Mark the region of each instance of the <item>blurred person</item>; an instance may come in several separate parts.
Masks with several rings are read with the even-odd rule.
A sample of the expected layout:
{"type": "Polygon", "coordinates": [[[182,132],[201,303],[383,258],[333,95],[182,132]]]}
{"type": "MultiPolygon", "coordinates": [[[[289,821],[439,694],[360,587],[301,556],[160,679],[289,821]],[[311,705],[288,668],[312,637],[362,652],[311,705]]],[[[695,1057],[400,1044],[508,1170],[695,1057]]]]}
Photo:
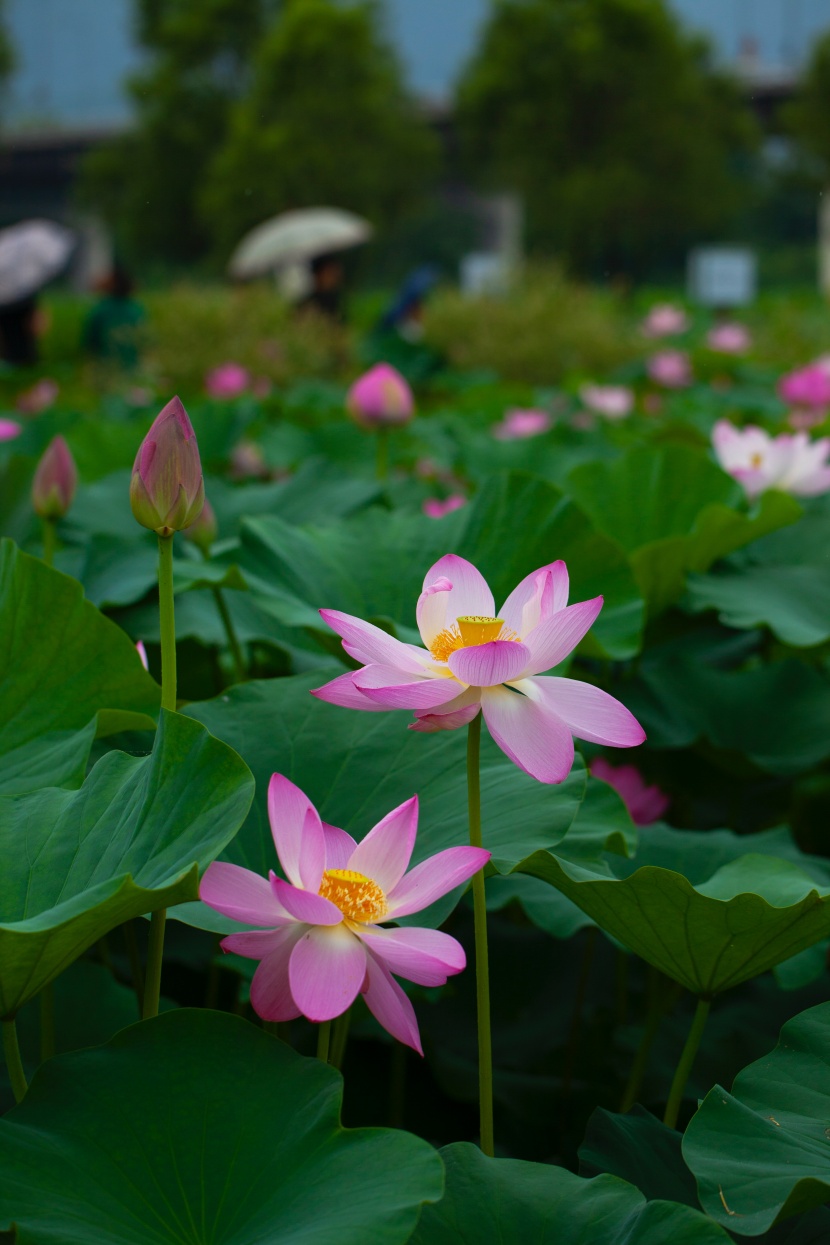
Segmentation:
{"type": "Polygon", "coordinates": [[[83,347],[88,354],[101,362],[115,363],[126,370],[134,369],[139,361],[139,347],[140,331],[146,317],[142,304],[133,298],[134,283],[127,270],[119,264],[115,264],[101,291],[102,297],[86,318],[83,330],[83,347]]]}
{"type": "Polygon", "coordinates": [[[297,311],[302,312],[311,311],[324,315],[338,323],[344,322],[343,293],[345,274],[341,258],[335,252],[316,256],[310,263],[310,271],[312,288],[297,304],[297,311]]]}
{"type": "Polygon", "coordinates": [[[440,369],[445,362],[441,354],[423,343],[425,300],[440,279],[439,269],[426,263],[412,271],[368,337],[364,353],[368,361],[386,360],[390,362],[411,382],[416,382],[440,369]]]}
{"type": "Polygon", "coordinates": [[[13,367],[27,367],[36,365],[39,358],[37,339],[46,326],[37,306],[37,295],[31,295],[16,302],[0,307],[0,360],[13,367]]]}

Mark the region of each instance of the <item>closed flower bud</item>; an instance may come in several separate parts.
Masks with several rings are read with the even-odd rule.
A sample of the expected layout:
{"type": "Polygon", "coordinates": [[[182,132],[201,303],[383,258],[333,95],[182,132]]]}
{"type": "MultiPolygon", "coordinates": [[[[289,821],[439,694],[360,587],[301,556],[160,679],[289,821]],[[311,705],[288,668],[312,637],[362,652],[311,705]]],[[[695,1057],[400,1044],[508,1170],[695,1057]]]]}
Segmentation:
{"type": "Polygon", "coordinates": [[[62,518],[70,508],[76,491],[78,476],[74,459],[64,438],[59,435],[54,437],[45,450],[36,469],[32,489],[32,501],[36,513],[44,519],[55,520],[62,518]]]}
{"type": "Polygon", "coordinates": [[[197,442],[191,423],[179,398],[175,396],[157,416],[139,449],[134,465],[130,488],[130,499],[133,515],[140,524],[157,532],[158,536],[167,537],[191,525],[198,517],[204,505],[204,484],[197,442]]]}
{"type": "Polygon", "coordinates": [[[389,364],[380,363],[359,378],[351,387],[347,396],[347,408],[356,422],[365,427],[374,429],[395,426],[409,422],[414,412],[414,401],[411,389],[402,375],[389,364]]]}
{"type": "Polygon", "coordinates": [[[209,555],[211,547],[218,535],[218,526],[215,513],[209,501],[205,498],[201,513],[191,525],[184,530],[184,536],[194,544],[205,556],[209,555]]]}

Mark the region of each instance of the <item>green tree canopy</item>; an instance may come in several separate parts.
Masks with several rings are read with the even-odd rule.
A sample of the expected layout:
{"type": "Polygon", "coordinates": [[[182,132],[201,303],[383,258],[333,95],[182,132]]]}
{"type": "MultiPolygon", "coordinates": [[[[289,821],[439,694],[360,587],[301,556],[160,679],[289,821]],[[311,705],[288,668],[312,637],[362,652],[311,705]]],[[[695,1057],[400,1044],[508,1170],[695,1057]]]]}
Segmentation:
{"type": "Polygon", "coordinates": [[[825,181],[830,174],[830,30],[814,43],[798,96],[788,108],[784,117],[789,131],[815,163],[815,174],[825,181]]]}
{"type": "Polygon", "coordinates": [[[379,34],[374,3],[341,4],[331,0],[288,0],[256,53],[251,89],[234,107],[226,140],[213,160],[201,200],[202,219],[218,250],[226,252],[246,229],[279,211],[328,203],[368,215],[376,224],[387,224],[407,211],[428,184],[435,160],[435,140],[405,94],[397,58],[379,34]]]}
{"type": "Polygon", "coordinates": [[[742,191],[734,160],[753,146],[754,124],[733,83],[710,68],[706,44],[685,34],[662,0],[497,0],[478,49],[461,82],[457,99],[463,146],[469,171],[489,188],[515,189],[525,197],[530,245],[560,252],[571,267],[589,273],[640,271],[676,252],[691,240],[723,231],[741,202],[742,191]]]}

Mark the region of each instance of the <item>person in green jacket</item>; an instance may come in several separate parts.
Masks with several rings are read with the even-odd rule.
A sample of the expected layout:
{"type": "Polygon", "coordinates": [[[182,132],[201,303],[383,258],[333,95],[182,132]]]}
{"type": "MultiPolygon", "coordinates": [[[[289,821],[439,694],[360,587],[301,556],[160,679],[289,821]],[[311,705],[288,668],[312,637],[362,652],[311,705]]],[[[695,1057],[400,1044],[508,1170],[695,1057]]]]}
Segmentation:
{"type": "Polygon", "coordinates": [[[127,370],[135,368],[139,361],[142,327],[146,317],[145,309],[133,296],[133,283],[127,271],[116,263],[104,287],[104,295],[88,315],[83,329],[83,345],[86,353],[103,362],[114,363],[127,370]]]}

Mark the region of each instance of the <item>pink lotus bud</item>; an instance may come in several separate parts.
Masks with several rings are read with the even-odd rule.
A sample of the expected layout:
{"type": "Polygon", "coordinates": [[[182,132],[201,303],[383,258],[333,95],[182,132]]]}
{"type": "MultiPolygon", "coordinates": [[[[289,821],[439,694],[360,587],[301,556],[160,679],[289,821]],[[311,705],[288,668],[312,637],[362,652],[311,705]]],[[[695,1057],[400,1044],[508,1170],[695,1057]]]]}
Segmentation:
{"type": "Polygon", "coordinates": [[[781,377],[778,387],[778,393],[786,401],[800,408],[824,409],[830,406],[830,374],[823,363],[819,361],[781,377]]]}
{"type": "Polygon", "coordinates": [[[626,386],[586,384],[580,388],[579,395],[581,401],[586,407],[608,419],[615,420],[627,417],[632,411],[634,404],[634,392],[626,386]]]}
{"type": "Polygon", "coordinates": [[[444,500],[433,498],[425,499],[422,504],[422,511],[428,517],[439,519],[466,505],[467,498],[459,494],[452,494],[444,500]]]}
{"type": "Polygon", "coordinates": [[[204,486],[198,447],[194,431],[180,399],[175,396],[158,415],[141,445],[135,460],[130,488],[130,499],[133,515],[140,524],[166,537],[191,525],[199,515],[204,504],[204,486]]]}
{"type": "Polygon", "coordinates": [[[357,423],[368,428],[380,428],[404,424],[410,420],[414,412],[414,401],[411,389],[401,374],[389,364],[380,363],[368,371],[351,386],[347,396],[347,408],[357,423]]]}
{"type": "Polygon", "coordinates": [[[677,350],[665,350],[652,355],[647,361],[646,367],[649,377],[658,384],[667,388],[681,388],[692,384],[692,372],[688,356],[685,352],[677,350]]]}
{"type": "Polygon", "coordinates": [[[62,518],[71,506],[77,486],[77,469],[68,445],[61,435],[54,437],[45,450],[36,469],[32,489],[32,501],[36,513],[43,518],[53,520],[62,518]]]}
{"type": "Polygon", "coordinates": [[[743,354],[751,347],[752,340],[748,329],[742,324],[730,322],[722,322],[709,330],[706,340],[709,349],[722,353],[733,354],[743,354]]]}
{"type": "Polygon", "coordinates": [[[136,642],[135,647],[140,660],[145,670],[149,671],[149,665],[146,650],[143,642],[140,640],[136,642]]]}
{"type": "Polygon", "coordinates": [[[491,430],[493,436],[497,439],[506,441],[530,438],[545,433],[551,428],[553,421],[550,415],[546,411],[531,409],[511,409],[506,412],[502,422],[494,425],[491,430]]]}
{"type": "Polygon", "coordinates": [[[235,362],[228,362],[208,372],[205,378],[205,389],[210,396],[222,399],[230,399],[238,396],[247,390],[251,384],[249,374],[245,368],[235,362]]]}
{"type": "Polygon", "coordinates": [[[211,547],[218,535],[218,525],[215,513],[209,501],[205,498],[202,510],[199,515],[191,525],[184,530],[184,536],[194,544],[207,556],[210,552],[211,547]]]}
{"type": "Polygon", "coordinates": [[[49,378],[42,378],[29,389],[19,394],[16,399],[17,409],[26,414],[35,415],[53,405],[59,393],[59,387],[56,381],[49,378]]]}
{"type": "Polygon", "coordinates": [[[652,307],[641,326],[641,330],[646,336],[653,337],[673,336],[685,332],[688,327],[688,318],[683,309],[671,304],[659,304],[652,307]]]}
{"type": "Polygon", "coordinates": [[[0,418],[0,442],[12,440],[19,436],[22,431],[22,426],[14,420],[4,418],[0,418]]]}

